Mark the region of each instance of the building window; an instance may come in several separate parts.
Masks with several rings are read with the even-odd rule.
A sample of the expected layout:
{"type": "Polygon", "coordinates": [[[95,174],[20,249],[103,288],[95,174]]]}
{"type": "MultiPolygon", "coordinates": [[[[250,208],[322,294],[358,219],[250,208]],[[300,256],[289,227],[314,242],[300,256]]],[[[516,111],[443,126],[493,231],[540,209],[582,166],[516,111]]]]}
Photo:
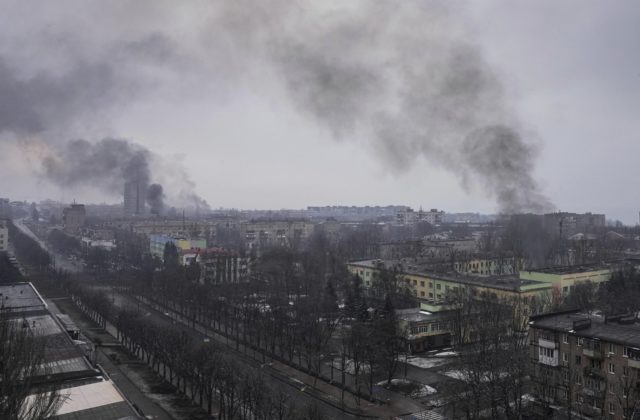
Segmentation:
{"type": "Polygon", "coordinates": [[[568,334],[563,334],[563,343],[568,344],[569,342],[568,338],[568,334]]]}
{"type": "Polygon", "coordinates": [[[416,286],[417,284],[417,280],[413,280],[413,285],[416,286]]]}
{"type": "Polygon", "coordinates": [[[432,288],[433,288],[433,282],[429,282],[429,287],[432,288]]]}
{"type": "Polygon", "coordinates": [[[615,354],[615,344],[611,343],[609,343],[608,346],[608,352],[611,354],[615,354]]]}
{"type": "Polygon", "coordinates": [[[437,290],[441,290],[441,284],[436,284],[436,288],[437,290]]]}
{"type": "Polygon", "coordinates": [[[432,298],[434,297],[434,294],[433,293],[429,293],[429,297],[432,298]]]}
{"type": "Polygon", "coordinates": [[[565,352],[563,352],[563,362],[568,362],[569,358],[569,354],[565,352]]]}
{"type": "Polygon", "coordinates": [[[420,284],[421,287],[425,287],[425,282],[423,281],[421,281],[420,284]]]}
{"type": "Polygon", "coordinates": [[[420,292],[421,297],[424,297],[425,296],[425,292],[423,291],[420,292]]]}
{"type": "Polygon", "coordinates": [[[577,375],[576,378],[576,384],[581,385],[582,383],[582,377],[581,375],[577,375]]]}
{"type": "Polygon", "coordinates": [[[564,370],[563,373],[563,377],[564,381],[568,381],[569,379],[569,372],[568,370],[564,370]]]}
{"type": "Polygon", "coordinates": [[[539,347],[539,354],[544,357],[554,358],[554,349],[551,349],[543,347],[539,347]]]}
{"type": "Polygon", "coordinates": [[[608,363],[608,372],[611,374],[615,374],[615,365],[612,363],[608,363]]]}
{"type": "Polygon", "coordinates": [[[577,355],[575,357],[575,365],[579,367],[580,365],[581,367],[581,356],[577,355]]]}
{"type": "Polygon", "coordinates": [[[577,340],[577,345],[579,346],[583,346],[584,340],[584,338],[580,337],[578,337],[577,340]]]}
{"type": "Polygon", "coordinates": [[[628,376],[629,374],[629,370],[627,366],[623,366],[623,376],[628,376]]]}
{"type": "Polygon", "coordinates": [[[613,383],[609,383],[608,389],[609,391],[609,393],[615,394],[615,384],[613,383]]]}
{"type": "Polygon", "coordinates": [[[611,402],[609,402],[609,413],[611,414],[615,414],[615,404],[611,402]]]}

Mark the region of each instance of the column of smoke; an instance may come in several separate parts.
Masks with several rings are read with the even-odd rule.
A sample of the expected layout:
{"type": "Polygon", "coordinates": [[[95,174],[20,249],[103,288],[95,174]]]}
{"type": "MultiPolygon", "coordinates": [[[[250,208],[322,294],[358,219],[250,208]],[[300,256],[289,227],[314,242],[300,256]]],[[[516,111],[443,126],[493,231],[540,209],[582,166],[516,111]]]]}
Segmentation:
{"type": "MultiPolygon", "coordinates": [[[[62,141],[48,138],[52,132],[59,133],[74,120],[96,118],[91,112],[120,103],[122,92],[126,90],[138,91],[136,84],[129,81],[119,79],[111,63],[74,63],[70,71],[62,76],[42,73],[28,79],[21,78],[17,69],[7,65],[4,58],[0,55],[0,141],[16,141],[23,145],[30,158],[39,159],[43,171],[40,175],[62,188],[77,187],[95,188],[113,195],[121,195],[125,184],[131,182],[147,190],[142,192],[153,214],[162,214],[165,207],[165,190],[159,183],[153,183],[150,162],[160,160],[148,149],[129,140],[112,138],[106,138],[96,142],[81,140],[62,141]],[[7,132],[14,136],[6,136],[7,132]]],[[[178,191],[172,196],[177,205],[200,212],[209,210],[208,203],[193,191],[195,187],[182,168],[173,163],[159,169],[178,172],[178,191]]]]}
{"type": "MultiPolygon", "coordinates": [[[[94,143],[83,140],[72,140],[43,160],[43,165],[47,179],[57,184],[67,186],[84,186],[91,185],[112,193],[121,193],[124,183],[132,183],[147,189],[142,191],[152,214],[161,215],[165,208],[165,195],[163,186],[158,183],[152,183],[152,176],[150,168],[150,161],[153,157],[152,152],[142,146],[123,139],[107,138],[94,143]]],[[[187,196],[186,206],[192,207],[197,211],[208,210],[208,204],[195,193],[182,191],[181,197],[187,196]]]]}

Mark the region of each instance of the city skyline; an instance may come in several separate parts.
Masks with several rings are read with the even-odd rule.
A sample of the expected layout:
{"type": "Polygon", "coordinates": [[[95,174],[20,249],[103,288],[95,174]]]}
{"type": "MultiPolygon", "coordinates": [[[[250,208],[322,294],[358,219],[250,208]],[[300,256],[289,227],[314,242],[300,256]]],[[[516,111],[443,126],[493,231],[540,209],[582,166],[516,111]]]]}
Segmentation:
{"type": "MultiPolygon", "coordinates": [[[[214,208],[302,208],[315,205],[381,205],[397,203],[419,208],[441,207],[449,212],[477,211],[483,213],[499,212],[495,196],[475,180],[417,152],[413,161],[388,164],[380,157],[389,151],[374,148],[362,134],[348,131],[337,142],[331,128],[305,110],[292,98],[282,77],[257,54],[252,39],[223,40],[230,28],[218,28],[212,33],[204,20],[216,21],[219,12],[213,8],[185,7],[178,14],[172,6],[106,7],[91,2],[75,4],[86,18],[100,14],[107,28],[117,26],[117,33],[98,28],[88,19],[72,15],[67,7],[47,6],[34,14],[28,2],[8,2],[2,21],[0,48],[3,87],[12,87],[8,81],[57,80],[80,69],[116,80],[106,90],[88,91],[93,97],[64,95],[55,110],[45,101],[34,109],[56,123],[36,131],[12,130],[22,120],[2,121],[4,129],[0,129],[1,177],[12,181],[3,183],[0,195],[22,200],[56,199],[67,202],[120,202],[122,186],[116,191],[94,190],[92,186],[50,183],[39,158],[68,139],[83,138],[94,144],[105,137],[127,138],[153,152],[152,172],[170,193],[188,185],[214,208]],[[72,28],[87,34],[80,40],[72,28]],[[22,68],[17,77],[11,74],[16,67],[22,68]],[[78,109],[77,103],[84,98],[87,103],[78,109]]],[[[639,175],[633,159],[640,146],[634,137],[639,124],[633,113],[640,106],[636,93],[640,80],[632,43],[637,37],[638,6],[629,1],[610,6],[588,1],[577,6],[547,2],[515,6],[506,2],[494,1],[472,6],[454,3],[447,12],[427,10],[453,31],[465,26],[460,36],[477,47],[492,70],[500,77],[507,103],[537,149],[537,159],[531,163],[534,178],[556,210],[600,213],[633,225],[638,220],[639,198],[629,183],[639,175]]],[[[323,17],[327,10],[360,16],[360,10],[342,10],[333,4],[308,12],[307,18],[323,17]]],[[[230,11],[248,17],[241,8],[230,11]]]]}

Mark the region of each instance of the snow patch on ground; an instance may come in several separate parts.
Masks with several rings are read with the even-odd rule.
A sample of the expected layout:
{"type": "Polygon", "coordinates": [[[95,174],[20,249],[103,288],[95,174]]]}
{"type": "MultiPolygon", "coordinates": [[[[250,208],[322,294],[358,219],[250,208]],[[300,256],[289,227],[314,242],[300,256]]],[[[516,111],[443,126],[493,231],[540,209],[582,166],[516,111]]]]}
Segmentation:
{"type": "Polygon", "coordinates": [[[424,369],[428,369],[439,366],[447,362],[447,359],[437,358],[427,358],[412,356],[407,358],[406,362],[411,365],[420,368],[424,369]]]}
{"type": "Polygon", "coordinates": [[[460,355],[456,352],[452,351],[445,351],[443,352],[437,353],[433,356],[438,357],[451,357],[460,355]]]}
{"type": "Polygon", "coordinates": [[[375,385],[388,389],[402,393],[412,398],[422,398],[436,393],[438,391],[431,386],[415,382],[405,379],[392,379],[389,385],[386,380],[378,383],[375,385]]]}
{"type": "MultiPolygon", "coordinates": [[[[348,374],[355,375],[355,362],[351,359],[347,359],[345,362],[345,372],[350,373],[348,374]]],[[[366,363],[360,362],[358,374],[362,374],[369,372],[369,365],[366,363]]],[[[342,361],[339,357],[333,360],[333,367],[338,370],[342,370],[342,361]]]]}

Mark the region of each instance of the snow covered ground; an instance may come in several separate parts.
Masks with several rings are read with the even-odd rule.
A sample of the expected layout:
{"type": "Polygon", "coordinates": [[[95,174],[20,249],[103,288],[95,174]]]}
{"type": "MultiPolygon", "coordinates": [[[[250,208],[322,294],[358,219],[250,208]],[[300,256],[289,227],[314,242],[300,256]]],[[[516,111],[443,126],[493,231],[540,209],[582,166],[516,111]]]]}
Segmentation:
{"type": "Polygon", "coordinates": [[[442,358],[435,358],[431,357],[429,358],[413,356],[409,356],[406,360],[408,364],[421,368],[425,369],[429,369],[435,367],[440,366],[446,363],[448,359],[442,358]]]}
{"type": "Polygon", "coordinates": [[[412,398],[422,398],[436,393],[438,391],[431,386],[415,382],[405,379],[392,379],[390,385],[387,384],[387,381],[382,381],[377,383],[376,385],[385,388],[389,389],[403,393],[412,398]]]}

